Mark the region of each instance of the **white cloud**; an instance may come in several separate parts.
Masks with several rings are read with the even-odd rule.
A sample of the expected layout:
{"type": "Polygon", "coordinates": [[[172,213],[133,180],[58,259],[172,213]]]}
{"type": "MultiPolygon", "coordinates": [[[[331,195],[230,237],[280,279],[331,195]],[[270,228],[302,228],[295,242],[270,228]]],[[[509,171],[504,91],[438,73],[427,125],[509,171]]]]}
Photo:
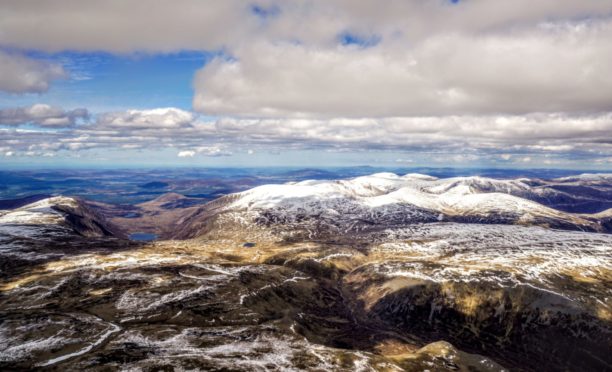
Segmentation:
{"type": "Polygon", "coordinates": [[[179,157],[194,157],[196,153],[195,151],[189,150],[184,150],[186,151],[181,151],[176,155],[179,157]]]}
{"type": "Polygon", "coordinates": [[[234,0],[207,2],[196,0],[181,0],[177,2],[170,2],[163,0],[121,0],[97,1],[59,0],[51,2],[44,2],[16,0],[5,0],[0,3],[0,44],[51,51],[76,50],[96,51],[103,50],[122,53],[136,51],[166,52],[184,49],[212,49],[220,47],[257,26],[257,17],[252,17],[249,25],[249,2],[234,0]]]}
{"type": "Polygon", "coordinates": [[[240,140],[254,142],[305,142],[353,147],[404,147],[419,146],[426,147],[436,145],[482,148],[506,148],[518,145],[531,146],[531,150],[539,151],[570,150],[584,143],[589,145],[612,143],[612,114],[569,116],[561,113],[549,114],[538,113],[529,115],[449,116],[375,118],[295,119],[221,119],[215,123],[215,134],[240,140]]]}
{"type": "Polygon", "coordinates": [[[52,51],[74,50],[124,52],[140,51],[161,52],[184,50],[229,48],[263,39],[278,41],[297,40],[304,44],[326,46],[336,43],[339,33],[350,31],[359,34],[377,34],[383,39],[407,41],[413,43],[435,34],[461,31],[477,33],[518,24],[530,24],[546,19],[552,20],[607,15],[612,11],[612,2],[599,0],[518,0],[503,2],[493,2],[489,0],[470,0],[454,5],[447,1],[431,1],[413,0],[381,2],[377,0],[297,0],[293,1],[265,0],[254,2],[242,0],[209,1],[193,0],[168,1],[164,0],[115,0],[101,1],[57,0],[53,1],[3,0],[0,4],[0,44],[22,48],[52,51]],[[265,9],[277,9],[276,15],[263,21],[251,10],[254,3],[265,9]]]}
{"type": "Polygon", "coordinates": [[[549,114],[466,116],[310,119],[236,119],[225,118],[210,122],[194,120],[193,122],[160,126],[139,112],[138,121],[147,125],[123,125],[117,128],[110,128],[106,120],[59,130],[7,128],[0,128],[0,148],[19,154],[30,152],[36,154],[85,151],[97,148],[125,150],[140,149],[144,152],[175,148],[178,157],[215,156],[231,156],[236,148],[246,149],[265,146],[267,152],[292,150],[323,149],[339,153],[375,150],[388,150],[401,151],[404,155],[398,158],[403,162],[411,160],[410,154],[437,153],[442,155],[428,157],[431,161],[464,163],[475,162],[482,158],[500,159],[509,162],[520,162],[524,158],[539,159],[538,154],[553,154],[564,158],[596,159],[609,157],[612,145],[612,113],[570,116],[562,113],[549,114]]]}
{"type": "Polygon", "coordinates": [[[364,49],[343,47],[322,49],[301,44],[281,43],[258,43],[235,49],[235,60],[218,58],[197,73],[194,84],[196,91],[193,103],[196,110],[209,114],[254,117],[380,117],[467,114],[522,114],[534,112],[592,112],[612,109],[609,98],[612,94],[612,77],[607,71],[612,63],[612,21],[593,21],[554,27],[535,27],[519,31],[478,35],[455,33],[434,36],[419,43],[400,47],[394,43],[364,49]]]}
{"type": "MultiPolygon", "coordinates": [[[[409,152],[438,151],[438,162],[471,162],[489,156],[503,164],[529,159],[533,165],[542,153],[569,158],[609,159],[612,149],[612,76],[608,71],[612,61],[612,2],[597,0],[520,0],[501,2],[474,0],[458,2],[413,0],[381,2],[377,0],[263,0],[256,3],[264,9],[276,9],[266,18],[252,12],[253,2],[234,0],[204,3],[199,0],[132,0],[99,2],[71,0],[47,2],[7,0],[0,3],[0,46],[25,50],[61,51],[162,52],[185,50],[223,50],[223,54],[196,73],[193,104],[195,111],[220,117],[206,123],[192,112],[174,108],[101,113],[88,125],[73,125],[88,113],[44,106],[0,110],[0,120],[5,125],[35,124],[46,129],[0,128],[0,144],[14,154],[72,152],[98,148],[158,150],[170,149],[180,157],[229,156],[234,151],[250,152],[249,145],[269,151],[322,148],[336,152],[397,149],[401,161],[410,161],[409,152]],[[367,45],[342,45],[342,35],[376,41],[367,45]]],[[[45,92],[51,80],[66,76],[62,68],[15,54],[0,52],[0,71],[0,90],[15,92],[45,92]]]]}
{"type": "Polygon", "coordinates": [[[51,81],[59,79],[66,78],[67,74],[60,65],[43,62],[32,59],[16,53],[7,53],[0,50],[0,91],[4,91],[10,93],[37,93],[46,92],[49,88],[51,81]]]}
{"type": "Polygon", "coordinates": [[[139,149],[143,148],[143,145],[141,144],[124,144],[120,146],[123,149],[139,149]]]}
{"type": "Polygon", "coordinates": [[[150,110],[129,110],[121,112],[113,112],[100,115],[97,119],[97,124],[101,126],[112,128],[137,129],[171,129],[189,126],[195,118],[192,113],[176,108],[159,108],[150,110]]]}
{"type": "Polygon", "coordinates": [[[198,154],[201,154],[207,156],[215,156],[213,157],[222,156],[228,156],[232,155],[232,152],[225,147],[227,146],[216,144],[215,145],[205,146],[200,146],[195,149],[198,154]]]}
{"type": "Polygon", "coordinates": [[[0,125],[9,125],[13,126],[32,123],[44,127],[55,127],[57,128],[73,126],[79,120],[84,120],[88,118],[89,114],[87,110],[83,108],[68,110],[44,104],[36,104],[26,107],[8,108],[0,109],[0,125]]]}
{"type": "Polygon", "coordinates": [[[530,146],[532,149],[556,152],[566,152],[570,151],[575,148],[574,147],[573,145],[569,144],[560,144],[556,145],[534,145],[530,146]]]}
{"type": "Polygon", "coordinates": [[[212,157],[227,156],[231,156],[232,152],[226,149],[226,145],[215,144],[207,146],[199,146],[191,150],[184,150],[179,152],[177,156],[180,157],[193,157],[198,154],[200,155],[212,157]]]}

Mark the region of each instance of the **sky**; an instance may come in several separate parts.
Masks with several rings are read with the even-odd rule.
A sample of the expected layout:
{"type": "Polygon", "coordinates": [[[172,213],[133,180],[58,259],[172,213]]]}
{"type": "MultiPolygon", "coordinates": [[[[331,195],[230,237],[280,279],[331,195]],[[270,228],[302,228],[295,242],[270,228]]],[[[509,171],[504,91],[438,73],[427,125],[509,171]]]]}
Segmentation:
{"type": "Polygon", "coordinates": [[[272,0],[250,1],[228,0],[117,0],[95,1],[71,0],[3,0],[0,4],[0,167],[139,166],[340,166],[554,168],[612,170],[612,0],[512,0],[272,0]]]}

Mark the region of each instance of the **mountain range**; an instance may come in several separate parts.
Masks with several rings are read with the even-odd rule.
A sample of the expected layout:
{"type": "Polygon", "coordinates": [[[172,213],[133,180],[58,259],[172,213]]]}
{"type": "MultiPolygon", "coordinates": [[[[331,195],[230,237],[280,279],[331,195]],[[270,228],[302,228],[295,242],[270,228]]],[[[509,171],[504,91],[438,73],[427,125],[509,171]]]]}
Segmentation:
{"type": "Polygon", "coordinates": [[[612,364],[609,354],[612,313],[610,290],[612,286],[611,175],[593,174],[554,179],[462,177],[440,178],[419,174],[380,173],[340,180],[312,180],[260,186],[205,202],[173,192],[135,205],[105,203],[58,195],[5,203],[13,208],[0,211],[0,348],[0,367],[7,369],[47,368],[56,370],[151,369],[160,368],[266,370],[484,370],[607,370],[612,364]],[[133,233],[152,232],[158,239],[147,242],[128,240],[133,233]]]}

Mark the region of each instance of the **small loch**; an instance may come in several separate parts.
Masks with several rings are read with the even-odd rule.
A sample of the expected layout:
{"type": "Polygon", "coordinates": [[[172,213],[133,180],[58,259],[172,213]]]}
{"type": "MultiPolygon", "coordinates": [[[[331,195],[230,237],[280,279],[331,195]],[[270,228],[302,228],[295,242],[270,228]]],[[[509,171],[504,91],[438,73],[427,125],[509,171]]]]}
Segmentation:
{"type": "Polygon", "coordinates": [[[136,232],[129,235],[129,239],[135,241],[151,241],[156,240],[158,236],[156,234],[150,233],[140,232],[136,232]]]}

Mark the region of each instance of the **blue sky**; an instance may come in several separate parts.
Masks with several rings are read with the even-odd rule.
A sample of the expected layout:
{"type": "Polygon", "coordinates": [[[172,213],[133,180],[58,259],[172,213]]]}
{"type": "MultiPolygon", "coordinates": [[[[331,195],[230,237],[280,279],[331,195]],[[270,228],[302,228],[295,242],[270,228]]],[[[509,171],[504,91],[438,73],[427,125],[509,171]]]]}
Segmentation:
{"type": "Polygon", "coordinates": [[[95,112],[116,111],[136,108],[176,107],[190,111],[193,95],[192,81],[195,71],[216,55],[215,53],[191,51],[166,54],[150,54],[138,53],[123,55],[98,52],[91,53],[77,52],[45,53],[30,51],[25,54],[39,60],[62,64],[72,77],[54,83],[44,95],[38,94],[17,95],[0,92],[0,99],[4,107],[31,105],[42,101],[49,104],[66,107],[86,107],[95,112]]]}
{"type": "Polygon", "coordinates": [[[592,0],[546,2],[535,8],[526,0],[494,5],[486,0],[382,3],[372,0],[354,2],[306,0],[302,2],[228,0],[219,4],[185,0],[178,5],[159,0],[128,0],[116,3],[64,0],[33,5],[11,0],[0,4],[0,157],[0,166],[135,166],[139,165],[240,166],[337,166],[342,165],[608,169],[612,168],[612,85],[607,66],[612,65],[612,3],[592,0]],[[133,17],[146,7],[147,17],[133,17]]]}

